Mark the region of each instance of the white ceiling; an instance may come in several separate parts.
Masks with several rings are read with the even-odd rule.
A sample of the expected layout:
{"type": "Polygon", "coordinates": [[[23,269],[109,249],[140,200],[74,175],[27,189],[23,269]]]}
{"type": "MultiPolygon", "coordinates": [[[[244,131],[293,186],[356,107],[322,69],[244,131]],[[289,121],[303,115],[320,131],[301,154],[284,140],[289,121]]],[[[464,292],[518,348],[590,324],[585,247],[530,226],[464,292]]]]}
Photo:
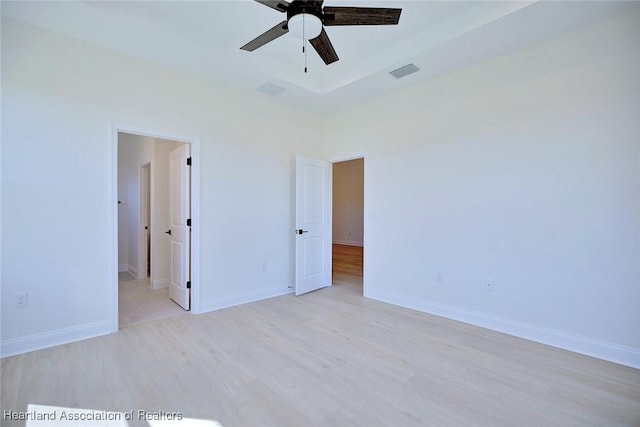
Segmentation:
{"type": "Polygon", "coordinates": [[[578,2],[422,1],[325,0],[324,6],[401,7],[403,11],[398,26],[380,26],[330,27],[326,29],[340,60],[327,67],[312,49],[307,50],[308,71],[305,75],[301,40],[287,34],[252,52],[240,51],[241,46],[284,19],[284,14],[250,0],[229,1],[43,1],[2,1],[2,14],[60,33],[169,67],[240,90],[254,92],[265,83],[285,89],[276,95],[260,94],[291,106],[319,113],[339,110],[515,50],[531,43],[600,19],[629,7],[630,2],[578,2]],[[415,64],[421,71],[399,80],[389,75],[389,71],[410,63],[415,64]]]}

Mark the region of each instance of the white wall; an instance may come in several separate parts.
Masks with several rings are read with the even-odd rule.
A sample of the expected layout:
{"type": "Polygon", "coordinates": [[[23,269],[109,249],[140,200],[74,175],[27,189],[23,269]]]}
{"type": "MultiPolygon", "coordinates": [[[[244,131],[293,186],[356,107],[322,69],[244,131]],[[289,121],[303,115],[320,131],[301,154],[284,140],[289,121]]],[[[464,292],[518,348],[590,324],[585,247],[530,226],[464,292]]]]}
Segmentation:
{"type": "Polygon", "coordinates": [[[331,126],[326,145],[328,159],[364,155],[366,159],[365,182],[365,228],[367,235],[364,286],[365,295],[640,367],[640,102],[640,29],[638,7],[629,13],[535,45],[329,118],[331,126]]]}
{"type": "Polygon", "coordinates": [[[118,194],[118,199],[125,204],[119,207],[119,216],[124,224],[119,226],[119,248],[123,248],[126,258],[119,254],[119,266],[126,265],[126,271],[130,272],[135,276],[141,278],[140,274],[145,274],[144,270],[139,272],[141,257],[140,238],[140,212],[141,206],[140,183],[140,167],[153,162],[154,152],[153,138],[149,137],[120,133],[118,137],[118,188],[124,192],[118,194]],[[126,234],[121,230],[126,227],[126,234]]]}
{"type": "Polygon", "coordinates": [[[124,123],[181,135],[193,135],[200,138],[200,228],[201,260],[199,305],[203,311],[288,292],[293,279],[293,203],[295,154],[315,155],[322,139],[316,117],[295,110],[279,107],[263,96],[244,95],[202,83],[179,74],[3,17],[2,31],[2,354],[12,354],[111,331],[114,323],[114,285],[117,275],[115,206],[117,199],[116,142],[112,141],[112,123],[124,123]],[[12,305],[12,296],[19,292],[29,292],[29,307],[17,308],[12,305]],[[283,115],[293,119],[282,123],[283,115]]]}
{"type": "Polygon", "coordinates": [[[364,196],[364,159],[355,159],[348,161],[333,163],[333,243],[359,246],[363,246],[364,196]]]}
{"type": "Polygon", "coordinates": [[[118,208],[118,266],[119,272],[124,272],[129,271],[129,219],[130,213],[129,198],[129,194],[127,182],[127,171],[128,157],[123,150],[118,150],[118,186],[117,190],[118,208]]]}

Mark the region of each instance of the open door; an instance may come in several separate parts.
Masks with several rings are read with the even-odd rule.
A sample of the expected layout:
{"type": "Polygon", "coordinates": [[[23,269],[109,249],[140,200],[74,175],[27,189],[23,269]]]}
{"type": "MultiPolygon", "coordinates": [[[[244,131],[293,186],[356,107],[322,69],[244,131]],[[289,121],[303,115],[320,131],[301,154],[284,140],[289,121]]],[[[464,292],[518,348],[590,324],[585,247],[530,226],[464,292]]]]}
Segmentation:
{"type": "Polygon", "coordinates": [[[331,285],[332,229],[331,221],[332,205],[332,171],[330,162],[300,156],[296,157],[296,234],[295,251],[296,255],[295,292],[297,296],[317,289],[331,285]]]}
{"type": "Polygon", "coordinates": [[[171,237],[170,250],[170,297],[186,310],[190,310],[190,251],[191,247],[190,218],[190,144],[184,144],[169,153],[170,170],[170,228],[167,232],[171,237]]]}
{"type": "Polygon", "coordinates": [[[150,278],[151,276],[151,212],[151,162],[140,167],[139,175],[140,177],[140,209],[139,213],[140,219],[140,229],[142,233],[142,238],[139,243],[138,270],[138,278],[150,278]]]}

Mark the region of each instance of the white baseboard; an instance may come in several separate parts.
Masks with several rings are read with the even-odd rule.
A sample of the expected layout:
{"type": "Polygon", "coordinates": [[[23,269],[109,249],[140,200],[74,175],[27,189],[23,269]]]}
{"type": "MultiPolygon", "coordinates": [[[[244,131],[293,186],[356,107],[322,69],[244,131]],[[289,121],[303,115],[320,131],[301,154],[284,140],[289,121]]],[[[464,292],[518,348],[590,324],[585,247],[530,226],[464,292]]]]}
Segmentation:
{"type": "Polygon", "coordinates": [[[0,341],[0,357],[6,357],[38,350],[90,338],[108,334],[113,332],[113,324],[111,320],[105,320],[77,326],[60,329],[19,338],[0,341]]]}
{"type": "Polygon", "coordinates": [[[128,265],[128,267],[127,269],[131,275],[132,275],[136,278],[138,278],[138,268],[132,265],[128,265]]]}
{"type": "Polygon", "coordinates": [[[354,246],[363,247],[363,242],[351,241],[337,240],[333,240],[333,244],[336,244],[350,246],[354,246]]]}
{"type": "Polygon", "coordinates": [[[623,346],[526,323],[450,306],[421,301],[402,295],[365,289],[365,297],[450,319],[496,331],[548,345],[627,366],[640,369],[640,349],[623,346]]]}
{"type": "Polygon", "coordinates": [[[168,287],[170,283],[170,279],[169,278],[166,278],[162,279],[153,279],[151,282],[151,288],[154,289],[159,289],[168,287]]]}
{"type": "Polygon", "coordinates": [[[255,292],[251,292],[243,294],[233,295],[212,299],[201,302],[199,313],[207,312],[244,304],[261,300],[293,293],[293,287],[279,287],[255,292]]]}

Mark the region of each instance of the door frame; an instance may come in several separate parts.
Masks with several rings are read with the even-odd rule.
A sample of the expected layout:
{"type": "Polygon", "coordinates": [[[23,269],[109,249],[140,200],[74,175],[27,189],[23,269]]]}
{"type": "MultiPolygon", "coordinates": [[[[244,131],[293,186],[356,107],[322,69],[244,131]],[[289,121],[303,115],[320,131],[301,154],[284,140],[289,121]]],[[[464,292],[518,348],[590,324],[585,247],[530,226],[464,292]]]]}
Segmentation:
{"type": "Polygon", "coordinates": [[[190,144],[192,161],[191,166],[191,227],[192,231],[191,238],[191,312],[197,314],[201,312],[200,303],[200,159],[200,137],[132,124],[116,122],[110,122],[110,164],[111,184],[109,194],[109,198],[111,222],[111,240],[112,288],[111,292],[112,298],[111,331],[116,333],[119,329],[118,312],[118,206],[118,136],[120,132],[175,141],[190,144]]]}
{"type": "MultiPolygon", "coordinates": [[[[363,296],[367,297],[366,286],[366,265],[367,261],[366,242],[367,214],[368,209],[367,204],[367,187],[366,172],[367,168],[366,163],[366,156],[363,154],[360,155],[356,155],[345,157],[332,158],[328,160],[331,164],[333,169],[334,164],[353,160],[362,159],[363,161],[363,235],[363,270],[362,285],[363,296]]],[[[333,246],[333,211],[332,214],[332,232],[332,236],[331,242],[333,246]]],[[[331,184],[332,190],[332,198],[333,196],[333,190],[334,182],[333,175],[331,184]]],[[[333,258],[332,260],[332,267],[333,265],[333,258]]]]}

